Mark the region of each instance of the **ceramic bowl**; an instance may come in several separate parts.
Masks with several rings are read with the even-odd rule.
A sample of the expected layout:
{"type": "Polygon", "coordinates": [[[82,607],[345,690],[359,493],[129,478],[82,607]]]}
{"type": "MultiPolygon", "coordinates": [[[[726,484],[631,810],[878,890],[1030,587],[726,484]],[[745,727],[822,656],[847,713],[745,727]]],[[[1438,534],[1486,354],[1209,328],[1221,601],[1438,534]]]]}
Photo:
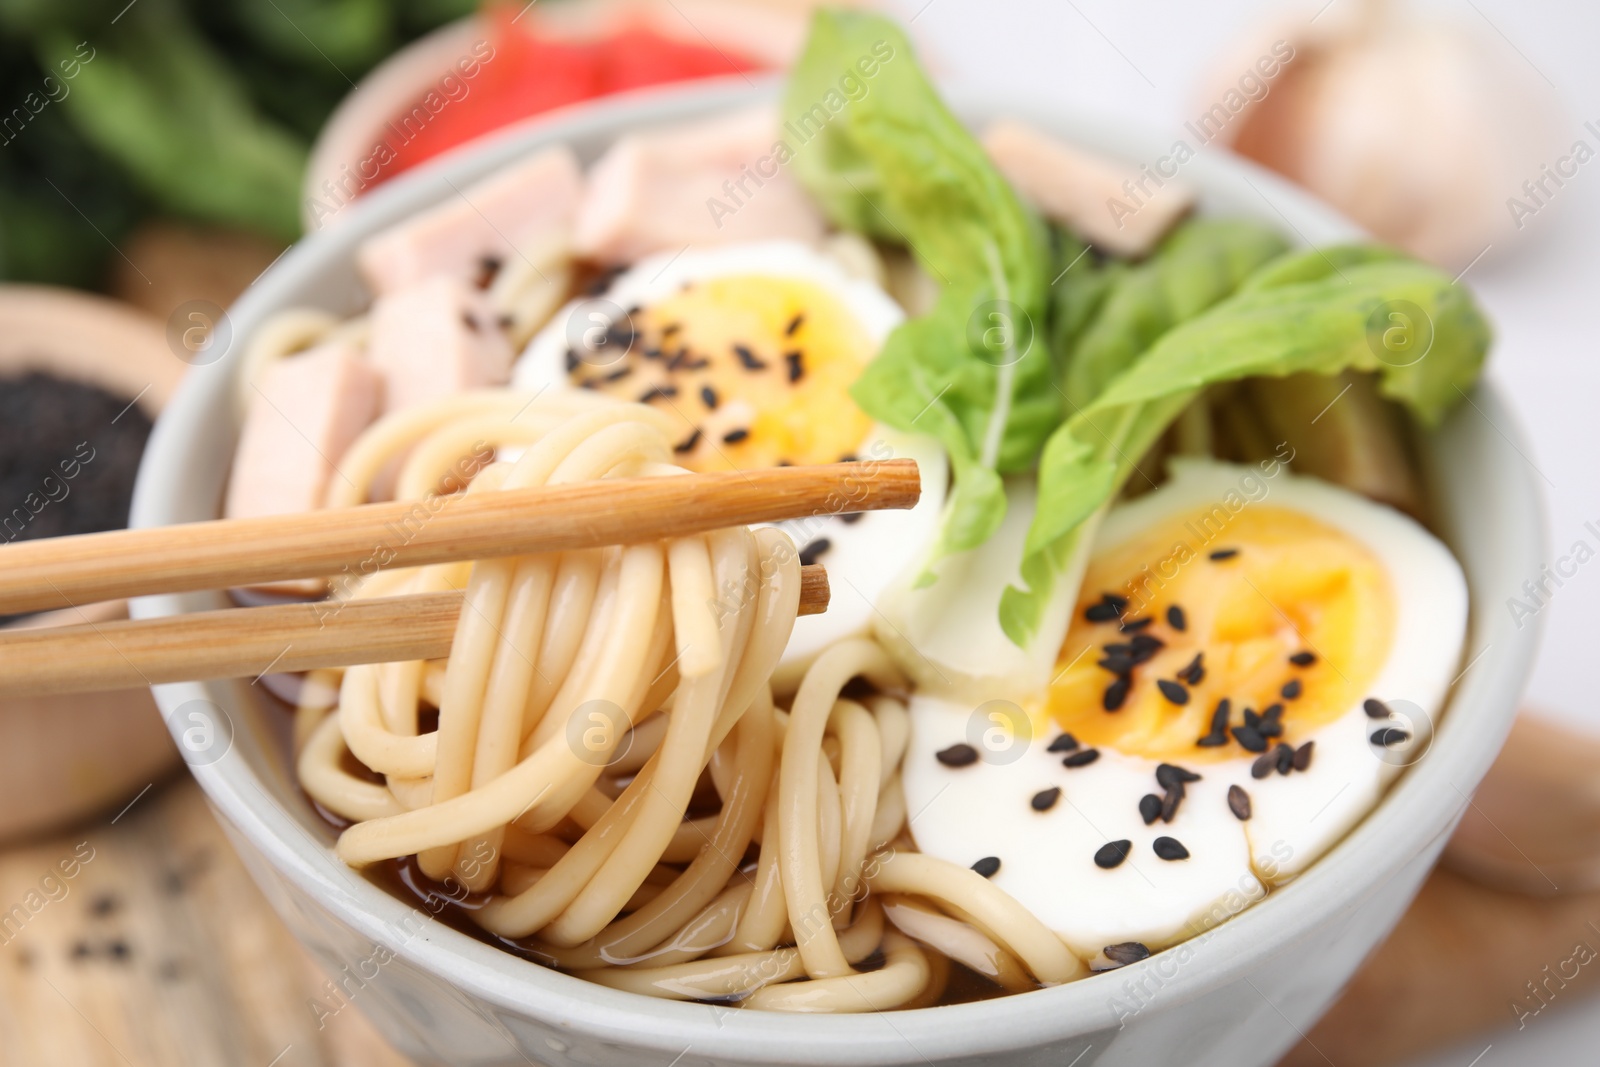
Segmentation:
{"type": "MultiPolygon", "coordinates": [[[[261,707],[247,683],[164,685],[156,693],[174,728],[209,717],[212,741],[186,755],[262,889],[358,1010],[368,1013],[397,1047],[420,1062],[453,1064],[740,1065],[1154,1065],[1253,1067],[1272,1063],[1308,1028],[1405,910],[1507,734],[1535,647],[1534,628],[1518,630],[1498,604],[1541,566],[1542,508],[1529,470],[1513,446],[1515,422],[1494,389],[1482,385],[1421,448],[1441,530],[1465,566],[1473,602],[1465,671],[1428,754],[1406,772],[1372,815],[1301,878],[1189,945],[1114,972],[1059,987],[972,1004],[894,1013],[802,1017],[663,1001],[610,990],[528,963],[444,926],[340,863],[330,848],[333,837],[296,786],[282,749],[282,709],[261,707]]],[[[231,311],[234,338],[249,336],[273,311],[301,303],[352,314],[367,301],[351,260],[361,238],[552,142],[566,142],[588,161],[624,132],[712,114],[776,92],[771,82],[755,87],[724,84],[614,99],[538,120],[447,156],[376,191],[351,209],[348,219],[295,248],[245,294],[231,311]]],[[[145,457],[133,515],[141,527],[215,517],[239,426],[232,398],[233,354],[192,374],[163,418],[145,457]]],[[[1301,242],[1322,243],[1359,237],[1351,223],[1260,169],[1208,147],[1186,165],[1183,174],[1202,192],[1202,211],[1258,216],[1301,242]]],[[[1023,117],[1078,143],[1127,160],[1154,160],[1170,151],[1170,135],[1066,114],[1046,106],[957,95],[951,102],[975,126],[1000,115],[1023,117]]],[[[151,598],[134,604],[139,618],[217,606],[215,595],[151,598]]]]}

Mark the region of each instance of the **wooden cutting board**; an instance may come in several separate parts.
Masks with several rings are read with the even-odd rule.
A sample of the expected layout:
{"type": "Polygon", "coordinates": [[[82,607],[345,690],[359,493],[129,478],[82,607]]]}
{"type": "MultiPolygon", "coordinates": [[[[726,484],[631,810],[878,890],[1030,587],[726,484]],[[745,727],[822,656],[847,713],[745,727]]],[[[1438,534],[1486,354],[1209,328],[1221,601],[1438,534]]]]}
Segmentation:
{"type": "Polygon", "coordinates": [[[81,1067],[214,1067],[225,1064],[288,1067],[404,1067],[410,1062],[391,1050],[357,1010],[340,1011],[321,1026],[311,1003],[325,979],[266,903],[235,856],[192,779],[184,775],[154,785],[124,810],[69,832],[0,851],[0,1063],[81,1067]]]}

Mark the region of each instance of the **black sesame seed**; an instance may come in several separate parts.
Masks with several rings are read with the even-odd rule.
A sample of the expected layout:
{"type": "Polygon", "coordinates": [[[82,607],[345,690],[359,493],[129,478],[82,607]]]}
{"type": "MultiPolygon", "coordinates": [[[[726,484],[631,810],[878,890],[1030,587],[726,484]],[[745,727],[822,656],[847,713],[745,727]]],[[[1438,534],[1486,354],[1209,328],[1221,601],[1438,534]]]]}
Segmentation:
{"type": "Polygon", "coordinates": [[[1303,689],[1302,682],[1298,679],[1292,679],[1283,685],[1280,691],[1283,698],[1287,700],[1291,700],[1298,699],[1302,693],[1303,689]]]}
{"type": "Polygon", "coordinates": [[[1363,703],[1363,709],[1368,717],[1374,719],[1384,719],[1392,717],[1392,711],[1381,701],[1375,698],[1368,698],[1363,703]]]}
{"type": "Polygon", "coordinates": [[[856,512],[852,513],[845,513],[837,517],[846,524],[853,524],[860,521],[866,514],[863,512],[856,512]]]}
{"type": "Polygon", "coordinates": [[[674,446],[675,453],[685,453],[693,450],[698,444],[702,437],[702,429],[696,428],[688,438],[674,446]]]}
{"type": "Polygon", "coordinates": [[[1298,771],[1304,771],[1308,769],[1311,763],[1315,744],[1314,740],[1308,740],[1298,747],[1294,752],[1292,764],[1294,769],[1298,771]]]}
{"type": "Polygon", "coordinates": [[[1156,839],[1151,845],[1158,858],[1169,861],[1175,861],[1189,858],[1190,854],[1186,847],[1174,838],[1163,836],[1156,839]]]}
{"type": "Polygon", "coordinates": [[[1235,740],[1248,751],[1259,753],[1265,751],[1268,743],[1266,738],[1255,728],[1248,726],[1237,726],[1231,731],[1235,740]]]}
{"type": "Polygon", "coordinates": [[[1269,708],[1267,713],[1262,716],[1259,725],[1255,728],[1263,737],[1272,738],[1281,736],[1283,732],[1283,726],[1278,716],[1273,713],[1273,709],[1269,708]]]}
{"type": "Polygon", "coordinates": [[[1164,697],[1173,704],[1181,706],[1187,704],[1189,700],[1189,692],[1181,683],[1161,678],[1157,683],[1157,687],[1164,697]]]}
{"type": "Polygon", "coordinates": [[[657,399],[666,399],[676,396],[678,392],[677,387],[670,385],[655,385],[641,393],[638,399],[639,403],[647,404],[657,399]]]}
{"type": "Polygon", "coordinates": [[[632,373],[634,369],[632,365],[625,365],[612,371],[605,375],[603,380],[607,382],[614,382],[626,377],[632,373]]]}
{"type": "Polygon", "coordinates": [[[700,391],[700,396],[707,409],[712,411],[716,410],[719,404],[719,398],[717,393],[711,385],[704,385],[700,391]]]}
{"type": "Polygon", "coordinates": [[[1276,768],[1280,775],[1288,775],[1293,768],[1294,748],[1286,743],[1279,742],[1274,751],[1274,755],[1276,762],[1276,768]]]}
{"type": "Polygon", "coordinates": [[[1151,955],[1149,948],[1140,942],[1125,942],[1106,946],[1102,950],[1102,954],[1109,960],[1119,966],[1123,966],[1138,962],[1147,958],[1151,955]]]}
{"type": "Polygon", "coordinates": [[[1186,616],[1182,608],[1177,605],[1171,605],[1166,612],[1166,618],[1169,625],[1173,629],[1180,632],[1185,631],[1187,627],[1186,616]]]}
{"type": "Polygon", "coordinates": [[[991,877],[1000,870],[1001,862],[998,857],[991,856],[982,858],[971,865],[971,869],[986,879],[991,877]]]}
{"type": "Polygon", "coordinates": [[[1268,751],[1258,756],[1252,763],[1250,772],[1253,779],[1264,779],[1276,769],[1277,756],[1275,752],[1268,751]]]}
{"type": "Polygon", "coordinates": [[[1230,548],[1213,551],[1209,555],[1209,559],[1213,561],[1224,561],[1236,557],[1239,553],[1239,549],[1230,548]]]}
{"type": "Polygon", "coordinates": [[[1167,763],[1162,763],[1156,768],[1155,775],[1157,782],[1165,788],[1169,788],[1173,784],[1199,781],[1203,777],[1197,773],[1180,766],[1167,763]]]}
{"type": "Polygon", "coordinates": [[[841,463],[851,463],[858,462],[859,458],[856,453],[851,452],[841,453],[836,462],[841,463]]]}
{"type": "Polygon", "coordinates": [[[1179,807],[1186,795],[1186,790],[1182,782],[1177,782],[1168,788],[1163,799],[1161,815],[1163,823],[1170,823],[1175,816],[1179,807]]]}
{"type": "Polygon", "coordinates": [[[1054,787],[1040,791],[1033,795],[1030,801],[1030,805],[1034,811],[1043,812],[1051,810],[1060,798],[1062,790],[1058,787],[1054,787]]]}
{"type": "Polygon", "coordinates": [[[1228,795],[1228,805],[1231,812],[1241,821],[1248,821],[1252,814],[1252,807],[1250,795],[1239,785],[1235,784],[1229,786],[1228,795]]]}
{"type": "Polygon", "coordinates": [[[1409,740],[1411,735],[1405,730],[1399,727],[1387,726],[1379,729],[1370,736],[1370,741],[1374,744],[1387,748],[1402,744],[1409,740]]]}
{"type": "Polygon", "coordinates": [[[1069,755],[1062,760],[1062,765],[1069,769],[1082,767],[1093,763],[1099,758],[1100,754],[1099,750],[1094,748],[1087,748],[1069,755]]]}
{"type": "Polygon", "coordinates": [[[945,766],[956,768],[968,766],[977,761],[978,753],[972,745],[964,743],[958,743],[936,753],[936,759],[945,766]]]}
{"type": "Polygon", "coordinates": [[[663,353],[661,349],[657,347],[645,347],[642,351],[643,358],[651,360],[659,360],[663,357],[663,353]]]}
{"type": "Polygon", "coordinates": [[[481,255],[477,261],[477,273],[474,280],[477,288],[482,289],[489,288],[502,266],[502,261],[499,257],[491,255],[481,255]]]}
{"type": "Polygon", "coordinates": [[[1163,798],[1155,794],[1146,794],[1139,800],[1139,811],[1144,824],[1148,826],[1161,816],[1163,808],[1163,798]]]}
{"type": "Polygon", "coordinates": [[[1222,732],[1213,732],[1197,740],[1197,746],[1206,748],[1213,747],[1220,747],[1226,745],[1228,740],[1226,734],[1222,732]]]}
{"type": "Polygon", "coordinates": [[[803,353],[799,351],[786,352],[784,356],[787,367],[788,380],[791,384],[799,381],[804,376],[803,353]]]}
{"type": "Polygon", "coordinates": [[[784,332],[785,336],[791,336],[798,331],[804,321],[804,313],[794,315],[785,328],[784,332]]]}
{"type": "Polygon", "coordinates": [[[749,347],[741,344],[733,345],[733,350],[743,368],[752,371],[758,371],[766,368],[767,364],[758,358],[749,347]]]}
{"type": "Polygon", "coordinates": [[[1289,657],[1289,662],[1297,666],[1304,667],[1309,666],[1315,663],[1317,658],[1314,653],[1307,651],[1301,651],[1294,654],[1289,657]]]}
{"type": "Polygon", "coordinates": [[[700,357],[681,363],[679,369],[687,371],[695,371],[704,369],[710,366],[710,358],[700,357]]]}
{"type": "Polygon", "coordinates": [[[1129,691],[1131,680],[1124,674],[1109,684],[1103,694],[1102,701],[1103,709],[1108,712],[1114,712],[1120,710],[1125,704],[1129,691]]]}
{"type": "Polygon", "coordinates": [[[1103,593],[1102,598],[1104,602],[1112,606],[1117,615],[1123,614],[1129,605],[1128,599],[1119,595],[1111,593],[1103,593]]]}
{"type": "Polygon", "coordinates": [[[1079,741],[1070,732],[1063,732],[1051,741],[1047,749],[1049,753],[1057,753],[1070,752],[1076,750],[1080,747],[1079,741]]]}
{"type": "Polygon", "coordinates": [[[1156,652],[1165,647],[1165,642],[1151,634],[1139,633],[1133,636],[1129,643],[1135,657],[1142,661],[1152,657],[1156,652]]]}
{"type": "Polygon", "coordinates": [[[750,435],[750,431],[746,428],[737,428],[726,433],[722,437],[723,443],[731,445],[737,444],[747,439],[750,435]]]}
{"type": "Polygon", "coordinates": [[[1200,684],[1205,675],[1205,669],[1203,665],[1203,652],[1197,652],[1193,660],[1177,673],[1177,677],[1192,686],[1200,684]]]}
{"type": "Polygon", "coordinates": [[[1262,716],[1253,709],[1247,707],[1243,711],[1243,719],[1246,726],[1253,729],[1259,729],[1262,722],[1262,716]]]}
{"type": "Polygon", "coordinates": [[[1098,666],[1116,675],[1123,676],[1128,675],[1138,662],[1131,655],[1124,653],[1114,653],[1096,661],[1098,666]]]}
{"type": "Polygon", "coordinates": [[[826,538],[819,538],[812,541],[799,550],[798,556],[802,566],[810,566],[816,563],[819,558],[831,548],[831,541],[826,538]]]}
{"type": "Polygon", "coordinates": [[[1210,725],[1211,733],[1216,734],[1224,733],[1228,727],[1231,711],[1231,701],[1227,698],[1222,698],[1217,705],[1213,713],[1210,725]]]}
{"type": "Polygon", "coordinates": [[[1118,867],[1127,857],[1132,850],[1132,841],[1123,839],[1110,842],[1104,845],[1095,853],[1094,862],[1099,868],[1109,870],[1118,867]]]}
{"type": "Polygon", "coordinates": [[[1124,633],[1131,633],[1144,630],[1151,625],[1154,621],[1153,617],[1146,616],[1123,620],[1118,629],[1124,633]]]}
{"type": "Polygon", "coordinates": [[[1109,622],[1118,618],[1119,610],[1109,602],[1103,600],[1090,606],[1084,611],[1084,617],[1086,621],[1093,623],[1109,622]]]}

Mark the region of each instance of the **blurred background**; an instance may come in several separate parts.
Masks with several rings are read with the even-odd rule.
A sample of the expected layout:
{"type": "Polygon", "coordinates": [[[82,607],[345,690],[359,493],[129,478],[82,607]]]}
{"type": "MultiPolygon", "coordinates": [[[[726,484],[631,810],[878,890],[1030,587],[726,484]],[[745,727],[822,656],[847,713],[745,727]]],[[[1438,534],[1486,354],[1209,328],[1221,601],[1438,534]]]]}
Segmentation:
{"type": "MultiPolygon", "coordinates": [[[[942,78],[1001,97],[1035,99],[1192,138],[1189,125],[1221,104],[1231,119],[1202,151],[1237,150],[1307,186],[1383,238],[1448,268],[1480,295],[1500,333],[1489,372],[1520,412],[1522,428],[1496,427],[1547,491],[1551,567],[1519,599],[1545,642],[1526,700],[1543,740],[1517,738],[1402,928],[1287,1062],[1429,1067],[1592,1062],[1600,1034],[1593,961],[1600,952],[1600,806],[1589,783],[1600,758],[1591,648],[1600,630],[1600,576],[1570,561],[1579,542],[1600,546],[1600,490],[1592,408],[1600,390],[1591,308],[1600,284],[1600,68],[1593,60],[1600,8],[1572,0],[1139,0],[889,0],[942,78]],[[1273,79],[1250,78],[1251,63],[1278,44],[1294,56],[1273,79]],[[1548,812],[1564,812],[1560,835],[1536,830],[1548,812]]],[[[809,4],[799,0],[99,0],[0,0],[0,500],[29,502],[0,521],[6,540],[114,527],[124,522],[134,465],[105,463],[43,479],[39,466],[78,447],[134,456],[151,419],[185,370],[227,324],[223,309],[291,244],[397,174],[509,123],[610,93],[781,69],[802,43],[809,4]]],[[[303,956],[248,879],[154,721],[148,695],[123,692],[89,705],[0,706],[10,741],[0,760],[0,910],[0,974],[0,1064],[402,1064],[342,994],[303,956]]]]}

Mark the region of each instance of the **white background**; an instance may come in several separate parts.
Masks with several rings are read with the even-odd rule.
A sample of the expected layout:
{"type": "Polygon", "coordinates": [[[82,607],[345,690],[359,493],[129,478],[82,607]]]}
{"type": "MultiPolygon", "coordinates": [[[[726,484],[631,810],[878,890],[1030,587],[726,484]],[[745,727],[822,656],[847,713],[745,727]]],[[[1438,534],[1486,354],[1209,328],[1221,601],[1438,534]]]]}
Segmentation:
{"type": "MultiPolygon", "coordinates": [[[[1300,13],[1308,20],[1325,4],[1320,0],[1305,5],[1239,0],[893,0],[946,80],[1102,112],[1179,135],[1183,119],[1201,103],[1208,74],[1241,33],[1269,17],[1300,13]]],[[[1529,475],[1545,489],[1553,560],[1585,534],[1584,522],[1600,523],[1600,474],[1596,470],[1595,444],[1600,438],[1600,361],[1596,355],[1594,310],[1600,295],[1600,259],[1593,246],[1600,224],[1600,161],[1583,168],[1509,243],[1498,243],[1465,276],[1497,324],[1498,338],[1489,373],[1519,411],[1529,475]]],[[[1600,120],[1600,6],[1589,0],[1414,0],[1473,29],[1553,92],[1562,145],[1581,137],[1597,145],[1582,123],[1600,120]]],[[[1590,695],[1600,691],[1600,564],[1567,581],[1540,615],[1545,642],[1528,695],[1528,706],[1600,732],[1600,709],[1590,695]]],[[[1420,1062],[1415,1067],[1483,1067],[1595,1063],[1600,1042],[1600,1014],[1592,1002],[1535,1021],[1524,1030],[1493,1033],[1420,1062]]]]}

